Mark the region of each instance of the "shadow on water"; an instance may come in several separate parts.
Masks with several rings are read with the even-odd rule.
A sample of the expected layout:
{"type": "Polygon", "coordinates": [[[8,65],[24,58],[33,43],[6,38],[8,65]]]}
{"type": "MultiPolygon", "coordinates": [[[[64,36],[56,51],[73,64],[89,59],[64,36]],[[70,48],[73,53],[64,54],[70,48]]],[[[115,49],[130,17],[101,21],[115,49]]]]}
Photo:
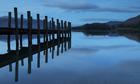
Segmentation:
{"type": "MultiPolygon", "coordinates": [[[[44,56],[45,58],[44,59],[45,61],[43,62],[48,63],[48,52],[50,48],[52,50],[50,51],[52,59],[54,59],[55,55],[55,53],[57,53],[56,55],[59,56],[60,54],[58,53],[63,53],[64,52],[60,52],[60,50],[65,51],[69,50],[71,46],[70,45],[71,43],[70,38],[69,36],[66,40],[66,38],[61,39],[58,35],[56,40],[56,37],[54,38],[51,37],[54,35],[50,34],[51,38],[45,37],[47,38],[43,43],[39,40],[38,39],[36,46],[34,43],[30,48],[30,44],[29,47],[23,47],[23,43],[21,49],[19,52],[18,56],[16,55],[17,51],[13,50],[9,50],[8,52],[4,54],[0,54],[0,68],[2,68],[8,66],[9,66],[9,72],[13,72],[13,67],[15,70],[14,69],[15,73],[15,81],[18,81],[19,79],[19,64],[21,64],[21,66],[24,66],[25,62],[24,64],[24,59],[28,58],[28,60],[26,62],[28,63],[27,67],[28,65],[28,71],[27,69],[28,74],[31,74],[32,70],[31,71],[32,67],[32,61],[34,60],[33,58],[34,54],[37,54],[37,58],[36,62],[37,64],[37,68],[40,68],[41,64],[40,66],[41,61],[40,63],[41,58],[40,54],[43,50],[44,56]],[[12,65],[15,63],[15,66],[12,65]],[[61,46],[63,45],[65,44],[65,46],[61,46]],[[48,42],[47,40],[48,38],[48,42]]],[[[36,38],[39,39],[40,39],[40,37],[36,38]]],[[[27,41],[26,37],[25,40],[27,41]]],[[[64,37],[66,37],[65,35],[64,37]]],[[[7,43],[6,41],[5,43],[7,43]]]]}

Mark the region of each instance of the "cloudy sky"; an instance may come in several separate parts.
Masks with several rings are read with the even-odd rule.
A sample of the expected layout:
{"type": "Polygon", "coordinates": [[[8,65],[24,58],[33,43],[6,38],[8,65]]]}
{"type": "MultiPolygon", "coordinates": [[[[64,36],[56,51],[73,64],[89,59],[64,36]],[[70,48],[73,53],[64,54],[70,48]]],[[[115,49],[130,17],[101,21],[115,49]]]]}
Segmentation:
{"type": "Polygon", "coordinates": [[[6,16],[8,11],[13,11],[13,7],[18,7],[19,11],[19,14],[24,14],[26,18],[26,11],[28,10],[32,11],[32,14],[35,19],[36,17],[36,13],[40,13],[42,18],[46,15],[50,17],[50,18],[52,17],[61,19],[71,21],[73,25],[80,25],[85,23],[102,22],[106,22],[114,20],[122,21],[128,19],[128,18],[136,16],[140,14],[140,4],[139,6],[140,0],[0,0],[0,16],[6,16]]]}

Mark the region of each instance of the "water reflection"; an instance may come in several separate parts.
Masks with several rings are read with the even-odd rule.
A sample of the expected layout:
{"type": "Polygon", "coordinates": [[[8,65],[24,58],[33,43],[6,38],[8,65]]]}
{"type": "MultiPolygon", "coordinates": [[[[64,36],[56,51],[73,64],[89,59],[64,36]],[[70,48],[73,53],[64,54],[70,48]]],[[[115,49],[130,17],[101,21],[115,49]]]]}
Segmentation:
{"type": "MultiPolygon", "coordinates": [[[[33,83],[36,84],[40,83],[57,84],[105,84],[103,83],[110,84],[139,84],[140,82],[140,72],[139,67],[140,57],[139,55],[140,45],[138,42],[134,41],[122,36],[117,37],[113,36],[114,37],[104,36],[93,36],[87,37],[85,36],[81,33],[73,33],[72,43],[73,45],[72,49],[66,53],[58,57],[54,57],[57,59],[51,60],[52,57],[52,53],[48,52],[48,60],[50,60],[47,65],[44,62],[44,52],[40,52],[40,60],[41,68],[37,71],[36,65],[37,57],[36,59],[37,55],[36,53],[33,57],[32,66],[32,74],[29,76],[26,75],[27,68],[25,67],[21,67],[20,61],[19,63],[20,71],[19,69],[20,79],[19,84],[29,84],[33,83]]],[[[11,76],[15,74],[10,73],[9,75],[6,70],[10,67],[5,67],[0,69],[0,72],[2,76],[0,76],[0,83],[5,84],[14,84],[14,83],[11,76]]],[[[25,66],[29,65],[27,63],[28,59],[24,58],[24,64],[25,66]]],[[[54,53],[57,54],[57,50],[55,50],[54,53]]],[[[62,43],[60,46],[60,52],[62,48],[61,49],[62,43]]],[[[57,45],[55,48],[57,49],[57,45]]]]}
{"type": "MultiPolygon", "coordinates": [[[[37,41],[38,44],[34,44],[32,45],[28,44],[29,46],[30,47],[22,47],[21,49],[18,53],[18,56],[14,54],[17,54],[17,52],[15,50],[11,50],[11,47],[10,50],[3,54],[0,54],[0,67],[2,68],[7,66],[8,64],[9,66],[9,72],[13,72],[14,69],[15,75],[15,81],[18,81],[19,79],[19,64],[21,64],[21,66],[24,66],[24,62],[25,62],[29,63],[27,65],[28,68],[27,69],[28,74],[31,74],[32,70],[32,63],[35,58],[32,57],[34,56],[32,55],[37,54],[37,60],[36,58],[37,62],[36,60],[37,66],[37,68],[40,68],[41,62],[41,52],[44,52],[44,54],[43,54],[45,58],[44,59],[46,64],[48,61],[48,50],[51,49],[52,49],[51,54],[52,52],[52,58],[53,60],[56,52],[55,51],[55,47],[57,47],[57,55],[58,56],[60,55],[58,54],[60,51],[59,52],[60,45],[65,44],[63,43],[67,43],[67,45],[70,44],[71,42],[70,37],[68,37],[63,40],[61,40],[63,39],[59,37],[59,38],[50,39],[48,42],[48,39],[44,40],[43,44],[41,41],[43,40],[41,40],[37,41]],[[28,60],[24,61],[24,59],[25,59],[28,58],[28,60]],[[15,65],[15,66],[12,65],[16,64],[15,65]],[[66,41],[68,42],[65,42],[66,41]]],[[[30,39],[26,40],[28,39],[24,39],[27,41],[30,41],[30,39]]],[[[22,45],[27,43],[21,42],[24,44],[21,45],[24,46],[22,45]]],[[[7,42],[10,44],[11,44],[11,42],[7,42]]],[[[66,46],[66,48],[70,48],[67,46],[66,46]]],[[[36,40],[35,38],[33,41],[36,40]]],[[[40,35],[39,38],[40,39],[40,35]]],[[[2,44],[1,46],[3,46],[2,44]]],[[[31,41],[32,43],[32,40],[31,41]]]]}

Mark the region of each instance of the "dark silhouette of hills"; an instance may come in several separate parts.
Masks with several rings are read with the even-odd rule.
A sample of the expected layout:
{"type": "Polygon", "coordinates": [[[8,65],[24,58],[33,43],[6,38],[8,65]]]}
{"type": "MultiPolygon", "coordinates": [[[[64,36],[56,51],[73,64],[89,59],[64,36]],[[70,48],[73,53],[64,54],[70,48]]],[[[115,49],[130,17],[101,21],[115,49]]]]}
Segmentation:
{"type": "Polygon", "coordinates": [[[132,18],[131,18],[125,21],[120,22],[122,21],[112,21],[105,23],[98,23],[86,24],[81,26],[73,27],[72,30],[78,32],[84,32],[86,34],[97,34],[95,35],[100,34],[102,35],[107,34],[116,34],[118,30],[122,30],[125,31],[126,30],[128,29],[130,31],[136,29],[136,28],[140,30],[139,26],[140,28],[140,15],[137,16],[132,18]],[[124,30],[123,29],[126,29],[124,30]]]}
{"type": "Polygon", "coordinates": [[[111,25],[110,27],[107,23],[93,23],[91,24],[86,24],[81,26],[75,27],[72,28],[73,31],[81,32],[81,31],[88,35],[93,34],[108,34],[111,29],[111,25]]]}
{"type": "MultiPolygon", "coordinates": [[[[8,17],[6,16],[2,16],[4,17],[0,17],[0,27],[8,27],[8,17]]],[[[7,38],[7,36],[6,35],[2,35],[0,36],[1,40],[0,41],[4,41],[5,42],[7,38]]],[[[37,28],[37,20],[33,19],[33,28],[37,28]]],[[[27,28],[27,19],[24,18],[23,23],[24,23],[23,26],[25,28],[27,28]]],[[[11,27],[14,28],[15,27],[14,24],[14,18],[12,18],[11,21],[11,27]]],[[[43,22],[44,21],[40,20],[40,27],[43,28],[43,22]]],[[[15,38],[16,37],[12,35],[11,38],[11,40],[14,40],[15,38]]],[[[19,25],[18,25],[20,29],[20,21],[22,20],[18,19],[18,21],[19,25]]],[[[23,39],[26,39],[27,37],[28,36],[23,36],[23,39]]],[[[36,36],[33,36],[34,39],[36,36]]]]}
{"type": "MultiPolygon", "coordinates": [[[[8,17],[6,16],[2,16],[4,17],[0,17],[0,27],[8,27],[8,17]]],[[[33,28],[38,28],[36,27],[37,25],[37,20],[35,19],[34,18],[32,24],[33,22],[33,28]]],[[[27,19],[24,18],[23,23],[24,28],[27,28],[27,19]]],[[[14,29],[14,18],[12,18],[11,21],[11,25],[14,29]]],[[[42,25],[40,25],[42,29],[43,27],[43,20],[40,20],[40,24],[42,25]]],[[[19,28],[20,27],[20,23],[21,19],[18,19],[19,26],[18,24],[19,28]]]]}
{"type": "Polygon", "coordinates": [[[110,26],[118,27],[118,26],[124,22],[121,21],[110,21],[105,24],[108,24],[110,26]]]}
{"type": "Polygon", "coordinates": [[[123,27],[140,27],[140,15],[137,16],[132,18],[131,18],[123,22],[120,26],[123,27]]]}

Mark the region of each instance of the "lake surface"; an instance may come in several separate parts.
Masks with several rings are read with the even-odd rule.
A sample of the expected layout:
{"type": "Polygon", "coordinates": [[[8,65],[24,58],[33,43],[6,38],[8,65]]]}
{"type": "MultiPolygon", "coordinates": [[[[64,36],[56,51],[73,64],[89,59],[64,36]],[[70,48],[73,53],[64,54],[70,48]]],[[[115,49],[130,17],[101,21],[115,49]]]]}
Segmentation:
{"type": "MultiPolygon", "coordinates": [[[[59,56],[55,56],[55,59],[51,60],[51,55],[49,55],[49,63],[46,64],[44,61],[44,56],[42,52],[41,55],[41,67],[37,69],[37,65],[36,60],[37,56],[34,56],[34,59],[32,65],[32,72],[29,76],[27,73],[27,62],[25,62],[25,66],[19,66],[19,81],[17,82],[14,81],[14,71],[13,72],[9,72],[9,66],[4,67],[0,69],[0,84],[140,84],[140,43],[122,36],[116,36],[112,37],[108,36],[88,36],[88,37],[81,33],[72,33],[72,48],[68,51],[64,53],[59,56]]],[[[0,53],[2,53],[6,52],[6,45],[4,42],[0,42],[0,53]]],[[[24,44],[26,45],[27,41],[25,39],[24,44]]],[[[15,45],[14,43],[13,41],[13,45],[15,45]]],[[[27,61],[27,59],[24,60],[27,61]]],[[[12,65],[15,66],[15,64],[12,65]]],[[[13,69],[14,70],[14,66],[13,69]]]]}

